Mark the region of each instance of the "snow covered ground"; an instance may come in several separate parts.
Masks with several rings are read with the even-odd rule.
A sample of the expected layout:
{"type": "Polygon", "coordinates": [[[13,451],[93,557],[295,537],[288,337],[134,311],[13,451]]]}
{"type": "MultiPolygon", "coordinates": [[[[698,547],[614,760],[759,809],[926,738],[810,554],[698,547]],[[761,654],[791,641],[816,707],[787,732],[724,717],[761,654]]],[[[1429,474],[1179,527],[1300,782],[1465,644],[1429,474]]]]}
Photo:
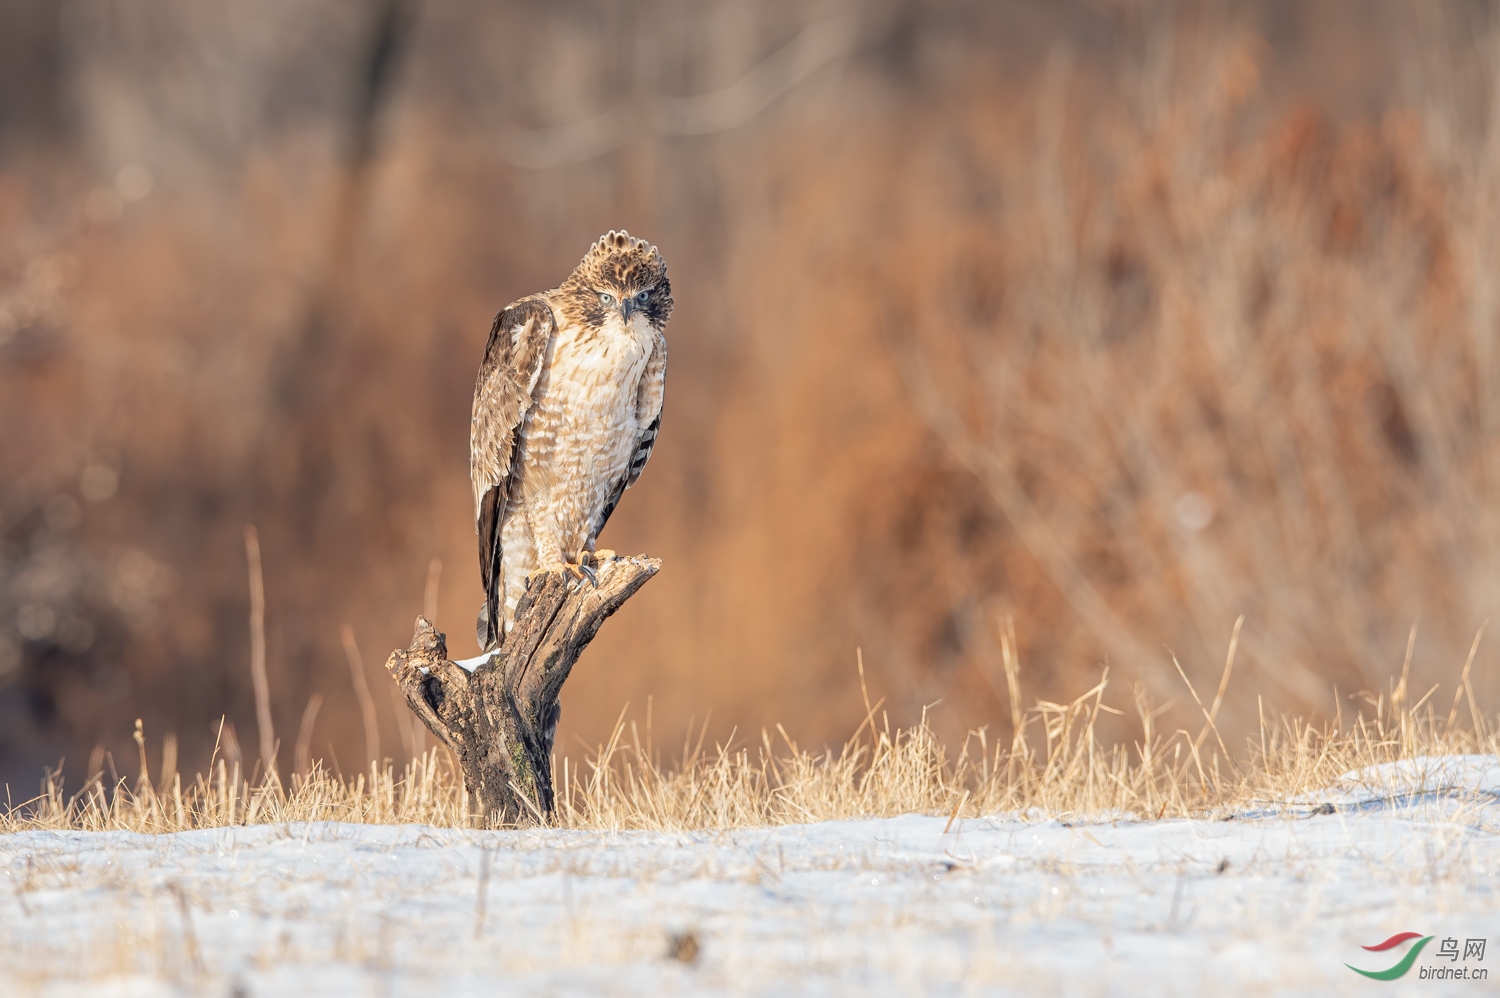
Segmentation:
{"type": "Polygon", "coordinates": [[[1237,815],[1232,819],[1063,823],[1003,816],[957,821],[925,816],[696,833],[472,832],[423,827],[320,824],[251,827],[161,835],[32,832],[0,836],[0,995],[172,995],[919,994],[1494,994],[1500,969],[1500,759],[1468,757],[1402,764],[1361,773],[1298,805],[1237,815]],[[1368,980],[1345,967],[1389,968],[1406,947],[1371,954],[1360,949],[1404,930],[1434,936],[1409,974],[1392,984],[1368,980]],[[1445,938],[1488,940],[1484,957],[1450,960],[1437,953],[1445,938]],[[1489,980],[1423,980],[1420,967],[1489,970],[1489,980]]]}

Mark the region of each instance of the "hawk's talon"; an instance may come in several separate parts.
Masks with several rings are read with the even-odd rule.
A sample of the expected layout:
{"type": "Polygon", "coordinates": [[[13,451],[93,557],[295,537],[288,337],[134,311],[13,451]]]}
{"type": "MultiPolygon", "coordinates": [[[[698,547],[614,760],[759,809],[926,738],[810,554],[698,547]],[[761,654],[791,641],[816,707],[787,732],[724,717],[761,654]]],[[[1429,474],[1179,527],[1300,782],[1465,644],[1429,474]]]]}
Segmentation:
{"type": "Polygon", "coordinates": [[[597,588],[598,584],[596,571],[588,564],[588,556],[585,552],[577,561],[561,561],[553,563],[550,567],[531,574],[534,576],[546,572],[562,572],[568,575],[573,580],[580,583],[587,579],[597,588]]]}

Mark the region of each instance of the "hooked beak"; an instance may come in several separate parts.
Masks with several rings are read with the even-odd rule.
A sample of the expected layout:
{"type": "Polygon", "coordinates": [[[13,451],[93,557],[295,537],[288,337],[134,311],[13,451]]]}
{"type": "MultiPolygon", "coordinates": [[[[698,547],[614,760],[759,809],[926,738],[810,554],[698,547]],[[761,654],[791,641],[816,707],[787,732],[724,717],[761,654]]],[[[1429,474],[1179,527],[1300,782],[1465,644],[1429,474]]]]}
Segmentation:
{"type": "Polygon", "coordinates": [[[638,308],[633,298],[626,298],[621,302],[620,311],[624,320],[628,321],[633,312],[638,308]]]}

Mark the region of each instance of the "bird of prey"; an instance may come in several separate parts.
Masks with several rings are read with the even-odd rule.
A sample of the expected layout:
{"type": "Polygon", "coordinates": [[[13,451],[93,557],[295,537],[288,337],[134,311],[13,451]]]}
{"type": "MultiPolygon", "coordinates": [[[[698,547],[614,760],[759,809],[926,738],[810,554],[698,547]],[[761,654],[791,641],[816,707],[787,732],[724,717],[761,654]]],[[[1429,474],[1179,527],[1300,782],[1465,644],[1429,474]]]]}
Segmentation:
{"type": "Polygon", "coordinates": [[[558,288],[512,302],[495,318],[479,370],[472,409],[471,466],[484,603],[476,629],[483,653],[502,643],[532,573],[564,568],[578,579],[593,578],[593,564],[614,554],[595,550],[596,540],[625,490],[636,482],[650,455],[659,430],[667,359],[664,328],[674,306],[664,260],[655,246],[613,229],[592,245],[577,267],[558,288]]]}

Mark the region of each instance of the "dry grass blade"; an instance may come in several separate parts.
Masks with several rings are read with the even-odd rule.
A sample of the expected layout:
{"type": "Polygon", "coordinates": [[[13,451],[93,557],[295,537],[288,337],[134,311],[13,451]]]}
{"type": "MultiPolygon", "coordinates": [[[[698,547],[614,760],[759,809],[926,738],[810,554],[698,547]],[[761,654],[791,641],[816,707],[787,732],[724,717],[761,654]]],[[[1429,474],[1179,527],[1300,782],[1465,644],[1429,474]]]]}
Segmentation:
{"type": "Polygon", "coordinates": [[[1215,721],[1223,702],[1224,698],[1233,669],[1241,632],[1245,619],[1243,614],[1237,618],[1233,628],[1223,673],[1212,704],[1206,715],[1206,723],[1194,741],[1195,748],[1201,747],[1208,731],[1212,729],[1223,747],[1215,721]]]}
{"type": "MultiPolygon", "coordinates": [[[[1459,682],[1455,689],[1453,701],[1445,726],[1451,731],[1456,721],[1459,702],[1467,691],[1471,691],[1470,676],[1473,663],[1489,621],[1487,619],[1477,631],[1473,640],[1462,670],[1459,682]]],[[[1476,731],[1478,729],[1476,716],[1476,731]]]]}

